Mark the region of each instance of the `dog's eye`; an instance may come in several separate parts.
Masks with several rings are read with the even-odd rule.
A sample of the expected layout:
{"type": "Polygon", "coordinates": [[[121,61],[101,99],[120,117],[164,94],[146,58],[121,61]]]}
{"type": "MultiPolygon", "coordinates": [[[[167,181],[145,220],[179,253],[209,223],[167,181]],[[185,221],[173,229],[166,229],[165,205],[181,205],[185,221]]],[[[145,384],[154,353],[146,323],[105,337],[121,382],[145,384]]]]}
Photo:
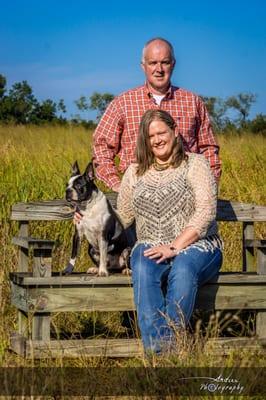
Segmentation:
{"type": "Polygon", "coordinates": [[[76,190],[81,191],[83,191],[85,186],[85,185],[80,184],[76,184],[75,186],[76,190]]]}

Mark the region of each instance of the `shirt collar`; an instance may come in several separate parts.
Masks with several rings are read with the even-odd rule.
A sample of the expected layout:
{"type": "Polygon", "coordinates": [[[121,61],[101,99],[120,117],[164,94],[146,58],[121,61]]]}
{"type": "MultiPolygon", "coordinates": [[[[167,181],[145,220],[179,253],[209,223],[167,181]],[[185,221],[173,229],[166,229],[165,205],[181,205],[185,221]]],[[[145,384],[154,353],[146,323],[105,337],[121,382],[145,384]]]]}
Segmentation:
{"type": "MultiPolygon", "coordinates": [[[[170,86],[168,90],[164,96],[164,98],[169,99],[173,97],[173,87],[170,83],[170,86]]],[[[153,94],[152,93],[149,89],[147,83],[148,82],[145,82],[144,89],[146,94],[149,98],[153,98],[153,94]]]]}

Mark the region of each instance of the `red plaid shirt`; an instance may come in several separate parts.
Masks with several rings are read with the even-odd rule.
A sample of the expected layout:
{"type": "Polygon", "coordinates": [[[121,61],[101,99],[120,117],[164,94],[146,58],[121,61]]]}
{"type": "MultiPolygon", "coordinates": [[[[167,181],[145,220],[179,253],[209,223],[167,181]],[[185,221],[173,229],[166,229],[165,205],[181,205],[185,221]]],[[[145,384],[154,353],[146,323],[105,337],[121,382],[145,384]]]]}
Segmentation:
{"type": "Polygon", "coordinates": [[[204,154],[208,160],[215,176],[218,182],[221,172],[221,163],[218,155],[219,151],[219,147],[214,137],[209,118],[206,108],[201,99],[193,93],[177,87],[171,86],[169,90],[161,102],[160,106],[157,105],[146,85],[144,85],[123,93],[117,97],[111,102],[98,125],[94,133],[94,163],[96,170],[97,177],[106,183],[111,188],[120,183],[120,179],[118,175],[118,170],[123,173],[127,168],[135,160],[135,149],[139,126],[141,118],[145,111],[151,109],[161,109],[170,113],[177,123],[178,131],[182,137],[184,145],[185,151],[204,154]],[[118,169],[115,167],[114,158],[118,155],[120,162],[118,169]]]}

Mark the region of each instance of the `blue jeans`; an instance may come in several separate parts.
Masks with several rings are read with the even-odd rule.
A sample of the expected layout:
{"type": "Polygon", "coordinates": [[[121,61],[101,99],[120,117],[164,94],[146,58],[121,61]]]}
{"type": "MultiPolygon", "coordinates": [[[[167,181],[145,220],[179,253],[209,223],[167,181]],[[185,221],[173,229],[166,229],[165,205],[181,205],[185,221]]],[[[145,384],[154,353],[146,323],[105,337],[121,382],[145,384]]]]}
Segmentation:
{"type": "Polygon", "coordinates": [[[219,249],[204,251],[191,247],[184,252],[171,259],[159,264],[143,255],[144,250],[150,247],[150,245],[139,244],[133,251],[131,257],[131,263],[134,298],[137,312],[138,322],[145,351],[150,350],[158,353],[174,341],[175,335],[175,330],[186,326],[189,321],[193,311],[198,288],[209,280],[217,276],[222,263],[222,253],[219,249]]]}

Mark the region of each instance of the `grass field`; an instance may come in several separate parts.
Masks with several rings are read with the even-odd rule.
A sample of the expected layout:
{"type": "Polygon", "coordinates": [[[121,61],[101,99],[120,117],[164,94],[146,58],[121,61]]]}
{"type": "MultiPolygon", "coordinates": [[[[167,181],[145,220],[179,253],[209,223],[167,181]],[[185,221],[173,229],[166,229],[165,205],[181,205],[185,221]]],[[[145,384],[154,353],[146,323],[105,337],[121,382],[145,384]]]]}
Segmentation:
{"type": "MultiPolygon", "coordinates": [[[[8,274],[16,269],[17,261],[17,249],[11,245],[11,237],[16,234],[18,227],[16,222],[10,222],[9,217],[12,204],[22,201],[62,198],[72,162],[77,159],[83,169],[91,156],[92,132],[76,127],[4,127],[0,128],[0,155],[1,159],[0,180],[1,215],[0,256],[1,307],[0,336],[0,365],[23,365],[27,362],[7,352],[9,333],[16,327],[16,316],[14,308],[10,306],[8,274]]],[[[266,161],[265,140],[262,136],[245,133],[239,135],[233,133],[217,137],[221,147],[221,156],[223,164],[223,172],[220,185],[219,198],[266,205],[266,161]]],[[[73,226],[71,222],[53,223],[33,223],[32,236],[54,238],[58,244],[55,253],[54,268],[59,270],[63,268],[69,256],[73,226]]],[[[118,335],[123,333],[120,323],[121,316],[105,314],[101,317],[80,313],[79,315],[69,314],[67,319],[60,314],[55,316],[52,322],[59,330],[72,331],[82,331],[89,320],[92,325],[91,332],[97,333],[97,319],[101,318],[106,327],[106,332],[113,332],[118,335]]],[[[220,230],[225,243],[225,256],[223,270],[239,270],[241,261],[241,224],[226,224],[220,225],[220,230]]],[[[215,365],[221,361],[214,356],[202,353],[200,346],[196,349],[188,337],[184,343],[179,357],[170,361],[176,365],[215,365]]],[[[248,365],[265,363],[265,360],[258,355],[254,358],[244,354],[235,354],[223,361],[227,365],[248,365]]],[[[118,361],[92,360],[87,361],[79,359],[73,363],[78,366],[87,365],[103,365],[113,363],[120,365],[143,365],[143,360],[118,361]]],[[[82,254],[77,266],[77,270],[84,271],[89,266],[85,246],[83,246],[82,254]]],[[[266,225],[261,224],[255,227],[257,238],[266,238],[266,225]]],[[[52,362],[54,366],[67,361],[60,360],[52,362]]],[[[166,362],[159,359],[158,363],[166,362]]]]}

